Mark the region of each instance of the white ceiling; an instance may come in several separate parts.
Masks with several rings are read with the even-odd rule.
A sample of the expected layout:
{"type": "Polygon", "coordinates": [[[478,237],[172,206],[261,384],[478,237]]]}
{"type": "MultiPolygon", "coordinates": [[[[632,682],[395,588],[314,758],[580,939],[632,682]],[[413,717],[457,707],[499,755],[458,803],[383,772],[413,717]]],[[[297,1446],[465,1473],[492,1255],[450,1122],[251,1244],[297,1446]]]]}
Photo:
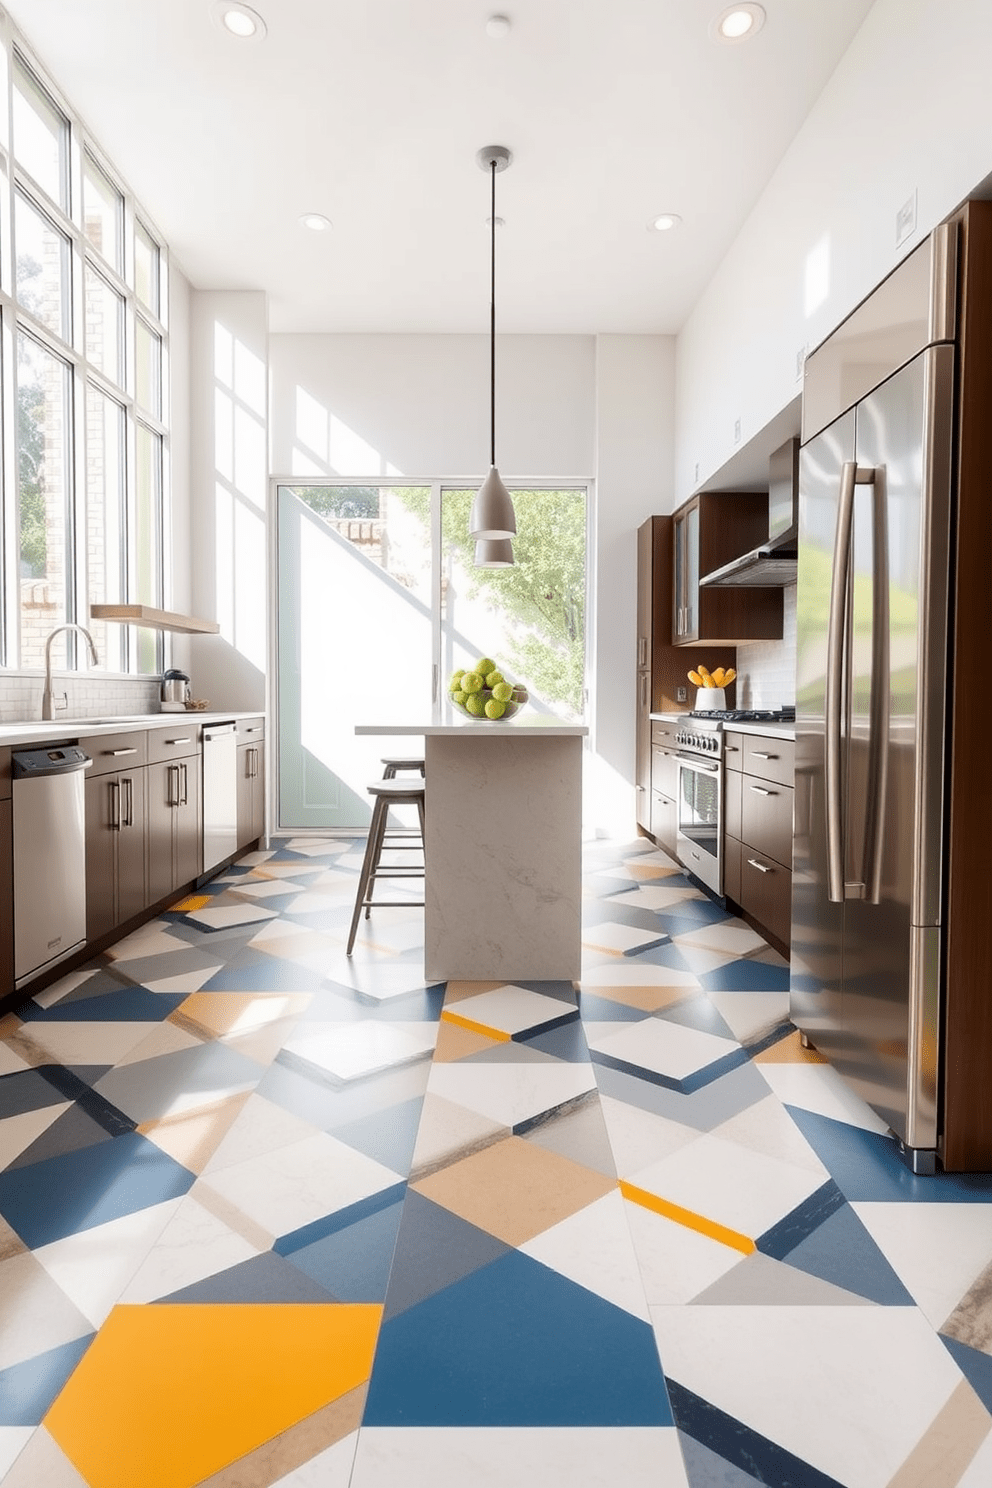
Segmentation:
{"type": "Polygon", "coordinates": [[[268,26],[261,42],[239,42],[217,29],[207,0],[4,0],[11,17],[167,239],[181,267],[197,288],[262,289],[270,296],[270,325],[276,331],[432,332],[489,330],[489,179],[474,162],[478,148],[496,142],[513,150],[513,165],[497,178],[499,330],[508,332],[673,333],[680,328],[868,11],[873,0],[765,0],[766,26],[747,44],[716,44],[707,31],[726,0],[380,0],[253,0],[268,26]],[[648,232],[647,222],[663,210],[681,214],[684,225],[670,233],[648,232]],[[303,211],[330,216],[334,230],[316,235],[297,224],[303,211]],[[504,39],[489,39],[484,22],[499,10],[513,21],[504,39]]]}

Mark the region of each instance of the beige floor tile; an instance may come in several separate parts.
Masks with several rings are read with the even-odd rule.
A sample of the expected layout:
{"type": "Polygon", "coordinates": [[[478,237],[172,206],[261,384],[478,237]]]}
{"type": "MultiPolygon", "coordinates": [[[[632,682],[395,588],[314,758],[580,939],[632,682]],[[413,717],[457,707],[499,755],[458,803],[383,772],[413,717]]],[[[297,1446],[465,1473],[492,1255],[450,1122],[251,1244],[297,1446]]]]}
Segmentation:
{"type": "Polygon", "coordinates": [[[413,1185],[422,1194],[480,1228],[515,1246],[524,1243],[616,1188],[615,1180],[512,1136],[413,1185]]]}

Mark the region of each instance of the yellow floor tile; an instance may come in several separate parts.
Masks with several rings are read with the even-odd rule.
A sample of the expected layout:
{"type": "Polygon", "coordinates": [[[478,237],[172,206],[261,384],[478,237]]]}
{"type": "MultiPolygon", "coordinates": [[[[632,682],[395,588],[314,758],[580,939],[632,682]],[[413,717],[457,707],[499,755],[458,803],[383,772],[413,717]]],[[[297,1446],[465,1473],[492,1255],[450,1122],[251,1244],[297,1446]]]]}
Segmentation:
{"type": "Polygon", "coordinates": [[[361,1385],[369,1376],[382,1307],[369,1305],[227,1305],[117,1306],[47,1415],[44,1425],[92,1488],[191,1488],[361,1385]]]}

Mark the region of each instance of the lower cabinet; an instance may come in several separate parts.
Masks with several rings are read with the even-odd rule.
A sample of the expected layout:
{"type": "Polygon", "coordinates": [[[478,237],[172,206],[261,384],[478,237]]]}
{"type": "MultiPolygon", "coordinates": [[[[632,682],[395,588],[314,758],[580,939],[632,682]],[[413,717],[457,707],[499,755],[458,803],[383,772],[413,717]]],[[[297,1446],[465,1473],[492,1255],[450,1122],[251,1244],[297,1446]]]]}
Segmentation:
{"type": "Polygon", "coordinates": [[[264,835],[264,777],[265,763],[264,740],[264,724],[262,718],[251,718],[237,721],[237,847],[239,851],[247,847],[264,835]]]}
{"type": "Polygon", "coordinates": [[[140,767],[117,774],[90,776],[85,783],[86,887],[86,932],[88,941],[97,940],[145,909],[148,903],[146,867],[146,770],[140,767]]]}
{"type": "Polygon", "coordinates": [[[678,773],[675,737],[675,725],[657,721],[652,724],[650,833],[661,848],[674,856],[677,830],[677,807],[678,773]]]}
{"type": "Polygon", "coordinates": [[[791,740],[727,732],[725,737],[726,757],[725,791],[724,888],[726,896],[735,902],[779,949],[788,950],[791,937],[791,915],[794,745],[791,740]]]}
{"type": "Polygon", "coordinates": [[[198,878],[202,858],[200,787],[200,759],[198,753],[178,760],[158,760],[147,766],[148,808],[147,856],[149,902],[156,903],[182,885],[198,878]]]}

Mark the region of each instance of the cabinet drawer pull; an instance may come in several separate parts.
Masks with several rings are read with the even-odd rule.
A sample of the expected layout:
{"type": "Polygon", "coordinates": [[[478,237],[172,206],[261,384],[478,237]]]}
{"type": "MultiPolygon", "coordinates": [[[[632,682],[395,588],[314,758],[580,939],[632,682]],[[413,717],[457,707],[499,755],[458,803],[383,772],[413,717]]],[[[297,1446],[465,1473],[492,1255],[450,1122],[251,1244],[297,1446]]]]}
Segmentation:
{"type": "Polygon", "coordinates": [[[192,743],[192,739],[188,737],[163,740],[166,745],[173,746],[192,743]]]}
{"type": "Polygon", "coordinates": [[[758,786],[752,785],[748,787],[752,792],[760,794],[764,796],[771,796],[778,793],[758,786]]]}
{"type": "Polygon", "coordinates": [[[121,795],[120,783],[116,781],[110,781],[111,812],[111,829],[119,832],[122,828],[121,795]]]}
{"type": "Polygon", "coordinates": [[[757,751],[752,751],[753,757],[767,760],[779,758],[774,754],[757,751]]]}
{"type": "Polygon", "coordinates": [[[774,871],[768,866],[763,864],[754,858],[747,859],[748,864],[764,874],[774,871]]]}
{"type": "Polygon", "coordinates": [[[261,731],[261,726],[253,726],[245,730],[246,733],[253,733],[261,731]]]}
{"type": "Polygon", "coordinates": [[[124,799],[126,803],[123,825],[126,827],[134,827],[133,800],[133,778],[129,775],[125,775],[122,782],[124,790],[124,799]]]}
{"type": "Polygon", "coordinates": [[[139,753],[136,747],[125,748],[115,749],[108,751],[103,751],[111,757],[117,757],[133,755],[139,753]]]}

